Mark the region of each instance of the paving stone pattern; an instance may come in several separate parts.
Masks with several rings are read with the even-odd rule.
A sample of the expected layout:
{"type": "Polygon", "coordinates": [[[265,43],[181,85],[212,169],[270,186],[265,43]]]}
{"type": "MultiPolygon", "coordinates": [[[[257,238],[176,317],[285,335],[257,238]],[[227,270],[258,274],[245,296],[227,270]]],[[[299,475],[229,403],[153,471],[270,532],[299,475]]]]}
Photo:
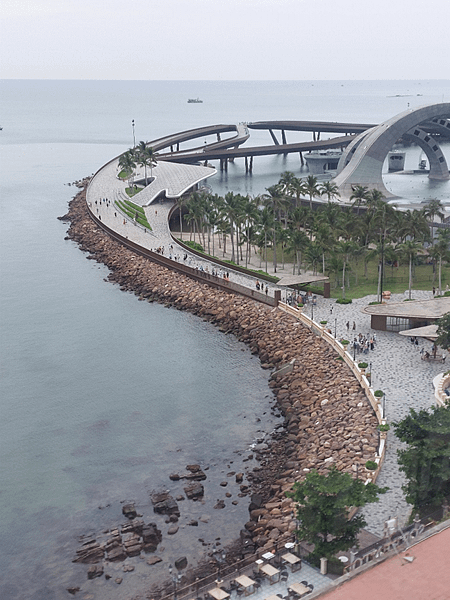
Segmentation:
{"type": "MultiPolygon", "coordinates": [[[[401,420],[409,413],[409,409],[429,409],[435,402],[432,382],[434,377],[446,368],[440,361],[421,361],[420,348],[430,350],[432,345],[431,341],[419,339],[419,346],[412,345],[410,338],[391,332],[370,330],[370,316],[360,312],[368,303],[377,299],[375,295],[354,300],[350,305],[337,305],[333,299],[318,298],[318,305],[314,307],[314,317],[315,321],[328,320],[328,324],[334,333],[335,318],[337,321],[337,337],[343,337],[351,341],[359,332],[370,338],[375,332],[376,340],[375,349],[367,354],[357,354],[357,360],[372,363],[372,380],[373,388],[383,390],[386,395],[386,413],[388,422],[401,420]],[[349,331],[345,325],[350,322],[349,331]],[[354,322],[357,328],[352,330],[354,322]]],[[[363,512],[368,523],[367,530],[382,537],[384,521],[391,517],[398,516],[400,525],[404,524],[409,517],[412,508],[406,503],[401,487],[405,482],[404,474],[399,471],[397,460],[397,450],[403,447],[391,429],[388,433],[385,460],[377,481],[379,486],[387,486],[391,489],[381,497],[379,502],[366,506],[363,512]]],[[[413,291],[413,299],[432,299],[432,291],[413,291]]],[[[404,294],[393,294],[391,302],[400,302],[408,297],[408,292],[404,294]]],[[[307,307],[306,313],[311,316],[311,307],[307,307]]]]}

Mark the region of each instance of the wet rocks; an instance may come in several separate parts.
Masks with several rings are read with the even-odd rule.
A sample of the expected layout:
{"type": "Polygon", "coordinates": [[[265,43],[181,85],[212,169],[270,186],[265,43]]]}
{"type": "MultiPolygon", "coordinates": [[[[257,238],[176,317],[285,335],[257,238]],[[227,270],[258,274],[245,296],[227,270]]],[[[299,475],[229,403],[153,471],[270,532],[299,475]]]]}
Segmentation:
{"type": "Polygon", "coordinates": [[[158,514],[174,515],[178,517],[180,516],[180,513],[178,505],[174,498],[167,492],[158,492],[152,494],[151,498],[153,505],[154,512],[158,514]]]}
{"type": "Polygon", "coordinates": [[[88,568],[87,575],[88,579],[92,579],[103,576],[104,570],[103,566],[99,565],[93,565],[88,568]]]}
{"type": "Polygon", "coordinates": [[[183,488],[187,498],[193,500],[197,500],[202,497],[204,496],[204,486],[197,482],[195,482],[183,488]]]}
{"type": "Polygon", "coordinates": [[[78,563],[97,563],[101,561],[104,557],[104,549],[100,547],[100,544],[94,539],[86,542],[76,551],[77,557],[73,562],[78,563]]]}
{"type": "Polygon", "coordinates": [[[122,508],[122,511],[123,515],[130,519],[136,518],[137,514],[134,504],[128,503],[130,504],[124,504],[122,508]]]}

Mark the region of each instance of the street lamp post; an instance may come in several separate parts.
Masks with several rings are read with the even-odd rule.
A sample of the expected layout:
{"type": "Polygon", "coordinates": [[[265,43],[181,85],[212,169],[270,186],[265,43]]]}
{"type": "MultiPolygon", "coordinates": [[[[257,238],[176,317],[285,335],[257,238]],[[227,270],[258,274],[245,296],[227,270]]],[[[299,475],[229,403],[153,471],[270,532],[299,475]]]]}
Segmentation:
{"type": "Polygon", "coordinates": [[[133,118],[132,123],[133,139],[133,148],[137,147],[136,146],[135,133],[135,122],[133,118]]]}
{"type": "Polygon", "coordinates": [[[171,563],[169,566],[169,572],[172,578],[173,586],[174,584],[174,592],[173,596],[174,600],[177,600],[177,585],[181,578],[181,574],[173,574],[173,569],[171,563]]]}
{"type": "Polygon", "coordinates": [[[335,318],[335,325],[334,336],[336,340],[337,337],[337,318],[335,318]]]}
{"type": "Polygon", "coordinates": [[[371,388],[372,386],[372,364],[370,361],[369,365],[370,381],[370,383],[369,381],[371,388]]]}
{"type": "Polygon", "coordinates": [[[383,418],[386,419],[386,394],[384,394],[383,397],[383,418]]]}

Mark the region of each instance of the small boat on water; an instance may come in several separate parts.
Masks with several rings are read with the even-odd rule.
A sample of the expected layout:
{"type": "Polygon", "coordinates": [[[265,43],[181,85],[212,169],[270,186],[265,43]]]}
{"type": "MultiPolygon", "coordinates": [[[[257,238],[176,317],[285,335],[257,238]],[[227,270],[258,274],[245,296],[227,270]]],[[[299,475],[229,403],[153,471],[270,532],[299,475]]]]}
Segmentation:
{"type": "Polygon", "coordinates": [[[191,98],[186,102],[191,103],[203,103],[203,100],[202,100],[198,98],[192,99],[194,98],[191,98]]]}

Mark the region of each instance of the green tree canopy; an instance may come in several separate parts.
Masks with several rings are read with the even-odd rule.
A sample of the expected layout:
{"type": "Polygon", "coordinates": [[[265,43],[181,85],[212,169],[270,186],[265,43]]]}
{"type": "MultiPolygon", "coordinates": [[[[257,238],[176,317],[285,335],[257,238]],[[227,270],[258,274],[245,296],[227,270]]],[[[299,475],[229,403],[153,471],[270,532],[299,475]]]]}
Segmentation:
{"type": "Polygon", "coordinates": [[[437,322],[438,326],[437,333],[438,337],[436,341],[437,345],[444,349],[450,349],[450,313],[447,313],[441,318],[437,322]]]}
{"type": "Polygon", "coordinates": [[[321,557],[331,558],[338,552],[348,550],[357,544],[357,534],[366,524],[363,515],[358,515],[349,521],[349,513],[350,507],[361,507],[369,503],[378,501],[378,495],[386,492],[389,488],[381,488],[371,483],[365,485],[363,480],[353,478],[349,473],[340,472],[334,465],[327,475],[322,475],[314,470],[307,474],[305,480],[294,484],[292,493],[286,493],[297,503],[296,514],[300,524],[297,532],[298,538],[314,545],[312,556],[317,559],[321,557]]]}
{"type": "Polygon", "coordinates": [[[408,445],[406,449],[398,451],[400,470],[406,474],[407,482],[403,487],[407,502],[418,508],[441,501],[446,495],[450,494],[450,403],[443,406],[432,406],[429,412],[423,409],[417,412],[411,408],[409,415],[399,422],[393,424],[395,429],[396,436],[408,445]]]}

